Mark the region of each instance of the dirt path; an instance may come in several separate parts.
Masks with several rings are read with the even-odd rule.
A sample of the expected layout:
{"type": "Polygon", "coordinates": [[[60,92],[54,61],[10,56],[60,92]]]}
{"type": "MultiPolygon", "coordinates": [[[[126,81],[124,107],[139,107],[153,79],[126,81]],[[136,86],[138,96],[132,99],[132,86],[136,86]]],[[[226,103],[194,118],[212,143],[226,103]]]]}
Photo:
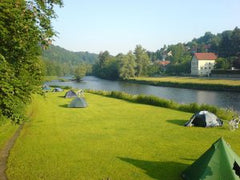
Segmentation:
{"type": "Polygon", "coordinates": [[[19,135],[20,135],[20,133],[23,127],[23,124],[21,124],[15,133],[11,138],[6,144],[4,148],[0,151],[0,180],[7,180],[7,177],[5,172],[7,168],[7,161],[10,151],[19,135]]]}

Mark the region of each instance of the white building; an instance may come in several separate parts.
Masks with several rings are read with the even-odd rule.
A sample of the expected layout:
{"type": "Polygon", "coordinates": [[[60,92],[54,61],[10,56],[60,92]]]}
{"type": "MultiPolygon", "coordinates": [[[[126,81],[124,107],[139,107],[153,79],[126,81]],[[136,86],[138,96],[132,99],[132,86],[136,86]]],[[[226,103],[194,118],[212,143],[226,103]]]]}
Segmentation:
{"type": "Polygon", "coordinates": [[[211,72],[214,67],[215,63],[215,61],[217,58],[217,56],[213,53],[194,53],[194,55],[191,62],[191,75],[204,76],[209,76],[211,72]]]}

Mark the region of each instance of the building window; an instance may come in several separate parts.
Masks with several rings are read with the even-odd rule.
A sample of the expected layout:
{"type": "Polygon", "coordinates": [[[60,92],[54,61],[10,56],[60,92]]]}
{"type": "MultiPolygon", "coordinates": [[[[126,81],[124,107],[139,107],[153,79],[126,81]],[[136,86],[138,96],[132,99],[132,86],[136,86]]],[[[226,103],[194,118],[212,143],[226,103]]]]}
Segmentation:
{"type": "Polygon", "coordinates": [[[207,69],[207,67],[204,68],[207,69]]]}

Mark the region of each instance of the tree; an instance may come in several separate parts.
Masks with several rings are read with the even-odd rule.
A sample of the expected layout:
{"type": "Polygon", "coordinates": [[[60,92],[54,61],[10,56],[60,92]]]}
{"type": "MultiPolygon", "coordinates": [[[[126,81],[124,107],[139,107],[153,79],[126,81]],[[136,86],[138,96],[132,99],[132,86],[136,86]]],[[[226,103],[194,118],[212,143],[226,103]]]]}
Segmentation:
{"type": "Polygon", "coordinates": [[[169,52],[171,51],[172,52],[172,56],[168,58],[170,59],[172,64],[177,64],[182,62],[182,59],[186,54],[187,53],[188,56],[189,52],[188,54],[184,45],[185,44],[179,43],[178,44],[169,46],[167,50],[169,52]]]}
{"type": "Polygon", "coordinates": [[[159,75],[163,73],[163,67],[162,69],[161,65],[157,64],[153,64],[149,66],[148,67],[148,71],[147,75],[150,76],[154,76],[159,75]]]}
{"type": "Polygon", "coordinates": [[[26,103],[30,102],[31,94],[39,91],[39,87],[42,82],[42,76],[43,72],[42,65],[42,61],[37,57],[40,55],[41,51],[40,47],[46,48],[55,33],[51,26],[51,22],[50,19],[55,17],[55,14],[53,10],[54,4],[62,5],[61,0],[51,0],[47,1],[31,0],[26,1],[24,0],[2,0],[0,3],[0,56],[1,56],[0,61],[0,79],[5,81],[5,82],[1,82],[0,93],[1,100],[0,101],[0,116],[9,118],[13,121],[17,123],[24,119],[24,108],[26,103]],[[4,87],[1,85],[4,84],[4,87]]]}
{"type": "Polygon", "coordinates": [[[179,75],[186,74],[190,74],[191,68],[191,60],[186,61],[181,63],[176,64],[172,64],[168,65],[167,70],[166,68],[166,73],[168,74],[179,75]]]}
{"type": "Polygon", "coordinates": [[[219,45],[219,53],[220,57],[225,57],[223,58],[233,56],[232,41],[232,31],[225,31],[222,33],[222,37],[219,45]]]}
{"type": "Polygon", "coordinates": [[[234,56],[240,56],[240,29],[237,27],[233,30],[232,35],[232,47],[234,56]]]}
{"type": "Polygon", "coordinates": [[[141,45],[137,45],[135,49],[134,53],[136,57],[136,76],[140,76],[148,74],[147,73],[147,69],[150,64],[150,60],[148,55],[145,49],[143,49],[141,45]]]}
{"type": "Polygon", "coordinates": [[[224,69],[225,70],[230,68],[230,64],[228,60],[225,58],[220,58],[222,57],[216,59],[216,63],[214,67],[216,68],[214,69],[224,69]]]}
{"type": "Polygon", "coordinates": [[[135,75],[135,68],[136,66],[135,57],[131,51],[129,51],[127,55],[121,55],[120,60],[120,71],[119,69],[120,74],[120,78],[126,80],[124,79],[129,79],[130,77],[134,77],[135,75]]]}
{"type": "Polygon", "coordinates": [[[237,69],[240,69],[240,57],[236,58],[233,62],[233,67],[237,69]]]}
{"type": "Polygon", "coordinates": [[[98,58],[99,60],[99,64],[100,68],[103,68],[104,66],[107,62],[108,61],[112,58],[111,57],[108,51],[103,51],[105,52],[100,52],[98,58]]]}
{"type": "Polygon", "coordinates": [[[218,36],[215,36],[211,39],[209,51],[210,52],[218,53],[219,51],[219,46],[221,39],[220,35],[216,35],[218,36]]]}
{"type": "Polygon", "coordinates": [[[102,78],[108,79],[115,80],[119,78],[119,63],[116,58],[116,57],[111,56],[108,51],[103,51],[105,52],[100,52],[99,56],[98,57],[99,61],[96,63],[94,65],[92,69],[94,75],[98,76],[102,78]]]}
{"type": "Polygon", "coordinates": [[[74,74],[75,77],[77,82],[80,82],[82,78],[86,75],[87,69],[86,65],[82,64],[83,65],[80,65],[75,69],[74,74]]]}

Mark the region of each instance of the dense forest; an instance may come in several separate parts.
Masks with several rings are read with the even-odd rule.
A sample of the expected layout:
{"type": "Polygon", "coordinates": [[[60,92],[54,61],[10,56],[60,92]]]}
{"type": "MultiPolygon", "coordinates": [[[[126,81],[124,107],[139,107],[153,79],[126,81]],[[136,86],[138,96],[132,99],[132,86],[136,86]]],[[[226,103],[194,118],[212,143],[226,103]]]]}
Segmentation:
{"type": "Polygon", "coordinates": [[[91,64],[92,64],[96,63],[98,59],[98,55],[93,53],[85,52],[73,52],[65,49],[58,46],[50,45],[47,49],[43,51],[42,58],[45,65],[45,74],[49,76],[53,75],[62,76],[68,75],[71,74],[73,75],[78,68],[81,67],[87,68],[87,72],[91,71],[91,64]]]}
{"type": "Polygon", "coordinates": [[[138,76],[156,76],[164,74],[173,75],[183,75],[190,74],[191,66],[191,61],[193,53],[198,52],[213,52],[217,54],[218,58],[216,61],[215,69],[229,69],[233,67],[239,70],[240,66],[240,30],[237,26],[234,30],[230,30],[219,33],[215,35],[210,32],[207,32],[202,36],[198,38],[195,38],[191,41],[187,43],[180,43],[173,45],[165,46],[155,52],[151,52],[144,49],[141,45],[137,45],[133,53],[130,51],[126,54],[119,54],[116,56],[111,56],[108,51],[102,52],[99,55],[99,59],[93,67],[93,74],[102,78],[113,79],[127,79],[131,77],[138,76]],[[170,64],[162,63],[164,61],[170,64]]]}

